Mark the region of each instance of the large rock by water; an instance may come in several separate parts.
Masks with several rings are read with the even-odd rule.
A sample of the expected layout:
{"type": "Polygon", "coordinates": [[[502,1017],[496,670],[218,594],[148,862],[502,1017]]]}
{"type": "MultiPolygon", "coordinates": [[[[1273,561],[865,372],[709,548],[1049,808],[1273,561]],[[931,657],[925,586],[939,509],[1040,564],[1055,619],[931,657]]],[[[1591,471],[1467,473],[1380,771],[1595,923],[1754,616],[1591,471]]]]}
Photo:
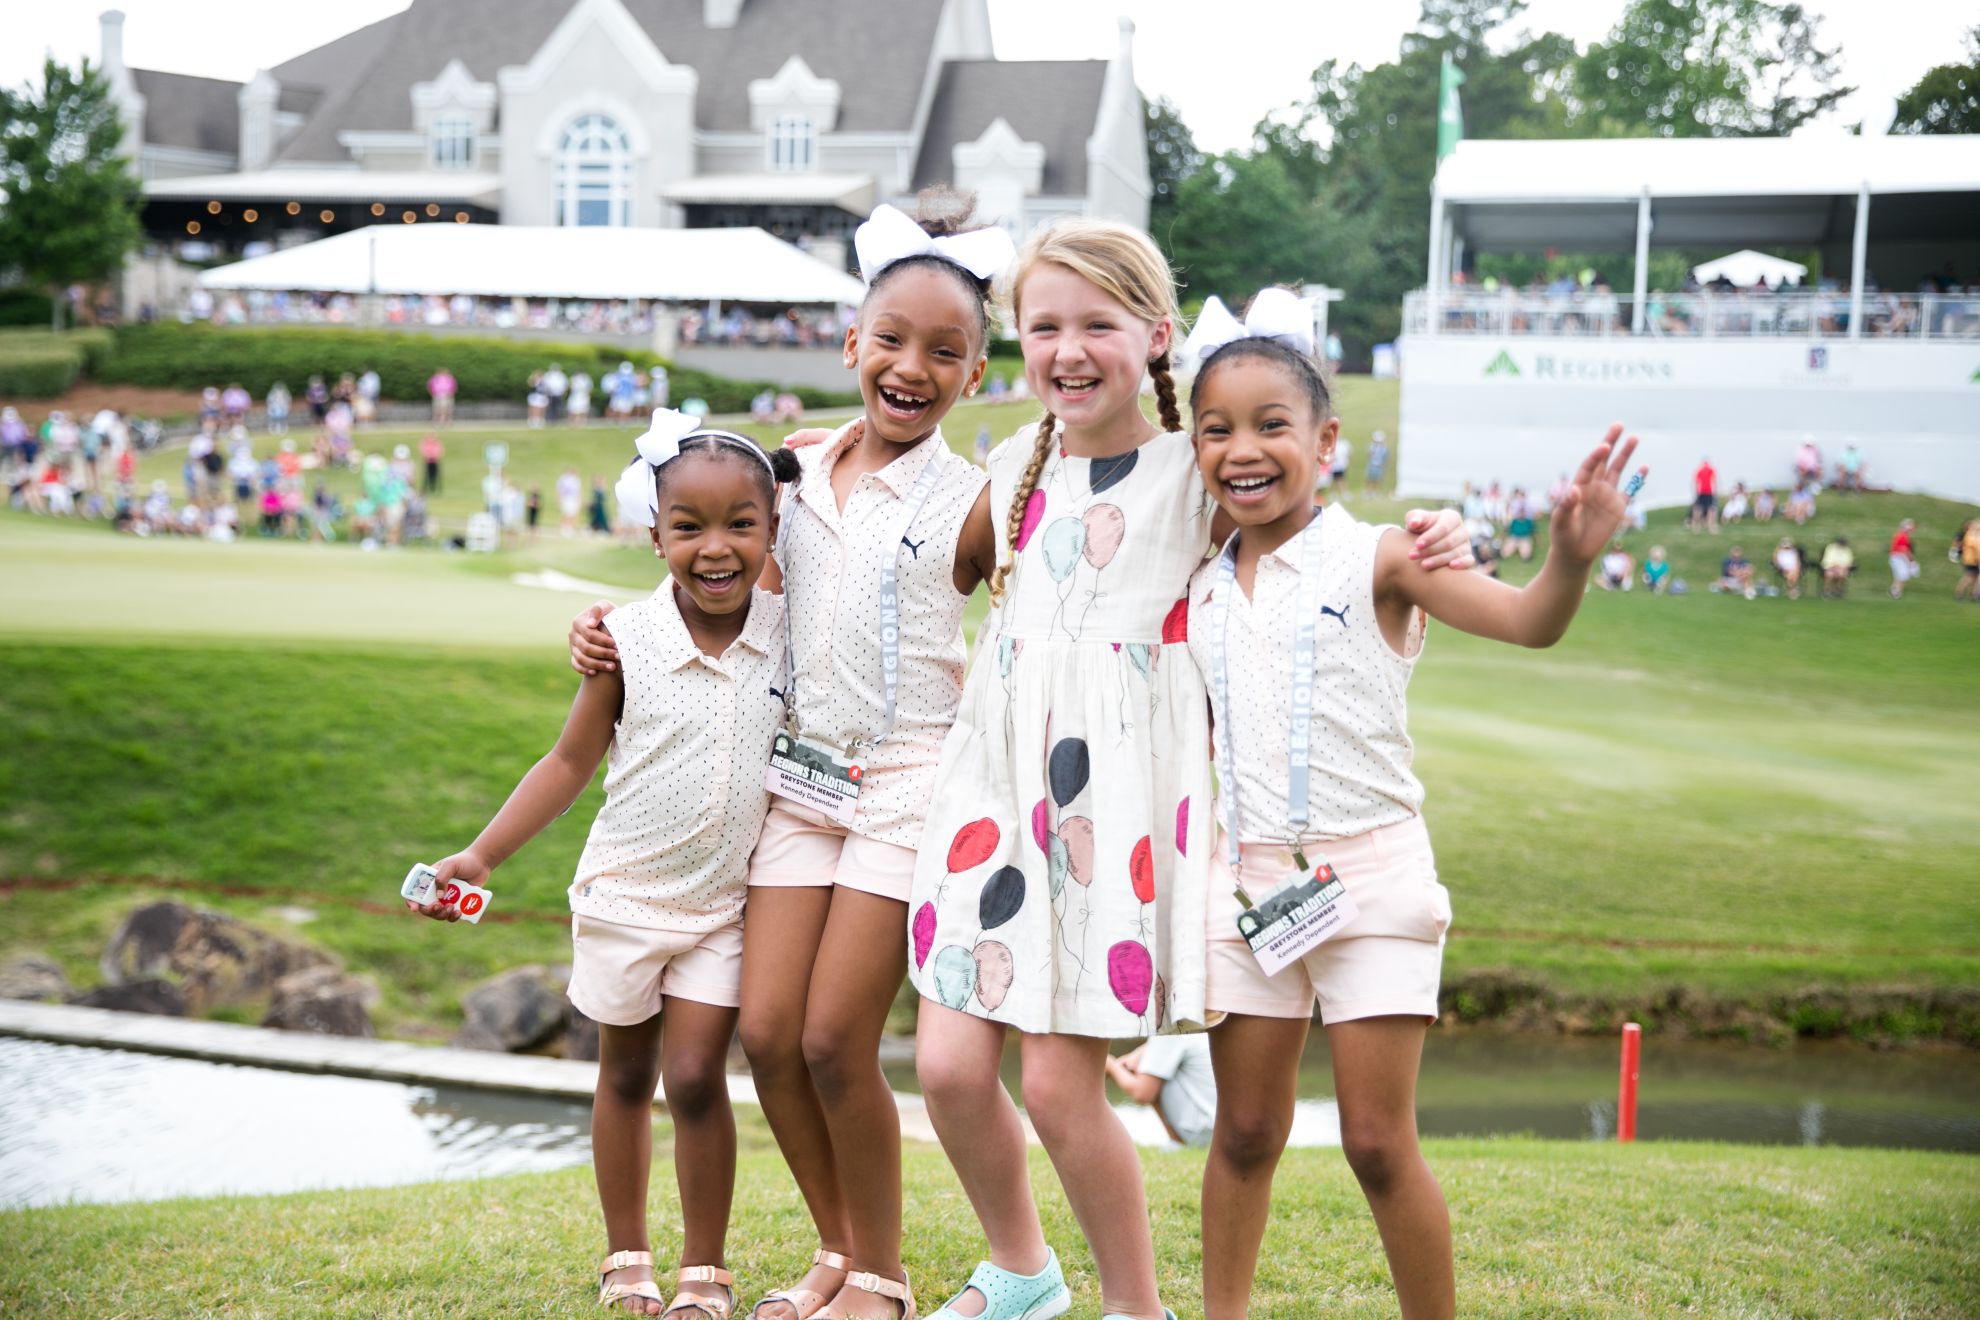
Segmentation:
{"type": "Polygon", "coordinates": [[[151,978],[119,984],[102,986],[71,999],[71,1004],[127,1012],[147,1013],[169,1016],[186,1016],[188,1002],[179,987],[164,979],[151,978]]]}
{"type": "Polygon", "coordinates": [[[526,1050],[541,1044],[566,1023],[566,1003],[563,994],[571,969],[530,965],[506,971],[469,990],[461,1000],[467,1024],[452,1042],[458,1048],[510,1051],[526,1050]]]}
{"type": "Polygon", "coordinates": [[[216,1005],[249,999],[270,991],[283,977],[301,970],[334,965],[329,955],[308,946],[289,942],[233,918],[168,900],[148,904],[133,911],[117,929],[103,955],[102,971],[112,986],[161,977],[175,982],[183,993],[186,1011],[197,1015],[216,1005]]]}
{"type": "Polygon", "coordinates": [[[60,1003],[68,999],[74,991],[60,965],[43,954],[29,953],[14,956],[0,964],[0,1000],[25,1000],[60,1003]]]}
{"type": "Polygon", "coordinates": [[[329,966],[318,966],[291,973],[277,982],[262,1026],[343,1036],[368,1037],[375,1035],[368,1011],[379,995],[375,987],[362,979],[329,966]]]}

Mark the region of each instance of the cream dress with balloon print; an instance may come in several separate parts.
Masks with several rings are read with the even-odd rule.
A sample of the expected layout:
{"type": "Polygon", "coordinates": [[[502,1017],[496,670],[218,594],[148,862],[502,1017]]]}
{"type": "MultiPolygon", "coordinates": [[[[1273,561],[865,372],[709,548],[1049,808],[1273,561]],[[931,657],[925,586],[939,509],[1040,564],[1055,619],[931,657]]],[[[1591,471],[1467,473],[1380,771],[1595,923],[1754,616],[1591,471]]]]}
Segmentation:
{"type": "MultiPolygon", "coordinates": [[[[1206,889],[1214,817],[1206,692],[1186,647],[1187,584],[1209,548],[1211,509],[1186,433],[1170,433],[1116,458],[1094,460],[1052,452],[1027,503],[1005,600],[982,629],[955,724],[946,740],[910,901],[910,975],[925,998],[1024,1030],[1116,1038],[1199,1024],[1203,1017],[1206,889]]],[[[991,507],[1000,529],[1033,448],[1035,428],[1027,427],[990,455],[991,507]]]]}

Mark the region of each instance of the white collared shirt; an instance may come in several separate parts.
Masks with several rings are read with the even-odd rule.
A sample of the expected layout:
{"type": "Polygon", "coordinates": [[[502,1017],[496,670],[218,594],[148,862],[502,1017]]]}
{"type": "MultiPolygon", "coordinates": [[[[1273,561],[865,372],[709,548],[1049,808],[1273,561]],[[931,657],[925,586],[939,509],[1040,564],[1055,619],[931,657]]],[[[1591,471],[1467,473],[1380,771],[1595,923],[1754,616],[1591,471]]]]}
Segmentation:
{"type": "Polygon", "coordinates": [[[1218,697],[1209,660],[1217,572],[1214,558],[1196,573],[1190,590],[1189,647],[1209,686],[1220,738],[1226,720],[1232,729],[1240,814],[1238,836],[1245,843],[1283,843],[1289,839],[1289,729],[1292,707],[1292,671],[1301,560],[1306,539],[1321,536],[1319,616],[1316,622],[1308,812],[1302,839],[1347,838],[1420,815],[1425,794],[1412,769],[1414,747],[1407,733],[1406,688],[1423,643],[1422,614],[1417,612],[1404,656],[1391,649],[1376,619],[1373,588],[1376,548],[1386,527],[1361,522],[1340,505],[1332,505],[1287,542],[1259,558],[1250,598],[1233,581],[1227,647],[1231,712],[1218,697]]]}
{"type": "Polygon", "coordinates": [[[802,734],[840,748],[878,734],[885,720],[879,592],[883,561],[896,561],[899,602],[899,660],[895,725],[884,743],[863,753],[864,776],[851,832],[913,849],[921,840],[943,744],[961,697],[966,658],[961,619],[967,599],[954,588],[956,553],[963,525],[987,478],[983,471],[949,449],[939,430],[884,469],[859,475],[840,511],[831,486],[832,468],[853,447],[850,423],[824,444],[797,450],[803,471],[796,489],[785,498],[782,565],[795,659],[798,720],[802,734]],[[944,466],[909,528],[907,504],[926,463],[944,466]]]}
{"type": "Polygon", "coordinates": [[[755,588],[743,632],[718,659],[706,656],[690,634],[669,582],[663,582],[652,597],[611,612],[604,622],[617,643],[625,688],[622,712],[607,757],[604,804],[594,821],[569,892],[573,912],[619,924],[701,934],[742,919],[748,863],[769,805],[763,782],[772,738],[783,720],[784,604],[780,596],[755,588]]]}

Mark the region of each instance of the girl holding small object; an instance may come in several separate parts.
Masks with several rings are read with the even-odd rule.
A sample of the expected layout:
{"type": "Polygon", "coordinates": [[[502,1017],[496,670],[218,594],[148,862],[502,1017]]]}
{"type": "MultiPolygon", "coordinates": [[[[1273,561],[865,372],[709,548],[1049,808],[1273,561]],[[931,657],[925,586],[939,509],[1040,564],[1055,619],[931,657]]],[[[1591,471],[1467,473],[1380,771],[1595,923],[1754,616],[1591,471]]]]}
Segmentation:
{"type": "MultiPolygon", "coordinates": [[[[747,861],[768,807],[761,776],[783,710],[785,643],[783,599],[759,587],[777,533],[779,488],[796,476],[796,457],[661,409],[617,486],[622,514],[645,527],[670,576],[652,596],[611,615],[620,663],[585,677],[557,745],[533,767],[474,844],[434,866],[437,886],[456,880],[486,887],[491,872],[576,801],[605,760],[605,796],[570,888],[574,950],[569,994],[574,1007],[600,1024],[600,1063],[592,1126],[593,1162],[608,1236],[598,1300],[636,1314],[690,1320],[730,1320],[736,1302],[723,1251],[734,1181],[735,1135],[724,1063],[739,1013],[747,861]],[[676,1136],[674,1156],[684,1230],[675,1300],[665,1305],[655,1280],[646,1208],[655,1081],[662,1081],[676,1136]]],[[[408,903],[431,918],[459,920],[454,905],[408,903]]]]}
{"type": "Polygon", "coordinates": [[[1191,399],[1200,477],[1237,530],[1190,584],[1189,648],[1209,679],[1222,795],[1220,831],[1209,887],[1206,1011],[1223,1019],[1210,1033],[1220,1102],[1202,1196],[1206,1316],[1243,1317],[1269,1212],[1271,1179],[1292,1121],[1297,1071],[1316,998],[1330,1040],[1344,1151],[1376,1217],[1404,1317],[1451,1316],[1455,1306],[1449,1218],[1442,1193],[1418,1149],[1413,1095],[1426,1026],[1434,1021],[1449,897],[1437,879],[1407,727],[1405,691],[1423,642],[1426,615],[1473,634],[1538,648],[1560,639],[1581,603],[1590,569],[1623,519],[1627,499],[1618,485],[1637,443],[1613,426],[1554,503],[1546,563],[1520,590],[1476,574],[1416,572],[1402,530],[1360,523],[1342,507],[1314,510],[1309,492],[1338,435],[1329,391],[1290,293],[1265,291],[1241,327],[1221,306],[1207,306],[1185,353],[1203,360],[1191,399]]]}
{"type": "MultiPolygon", "coordinates": [[[[802,475],[786,506],[779,556],[791,619],[792,715],[772,763],[773,804],[751,862],[740,1032],[763,1108],[819,1231],[820,1247],[798,1282],[759,1301],[755,1320],[842,1320],[917,1315],[903,1260],[898,1111],[879,1062],[880,1036],[906,966],[907,896],[942,746],[961,694],[964,664],[963,607],[997,561],[982,471],[950,449],[939,426],[958,400],[976,391],[987,363],[989,283],[1013,253],[1001,229],[967,229],[961,199],[929,196],[920,221],[884,205],[854,234],[867,294],[844,342],[845,364],[857,373],[864,414],[802,453],[802,475]]],[[[593,609],[573,624],[573,661],[582,668],[613,663],[591,626],[593,609]]]]}
{"type": "MultiPolygon", "coordinates": [[[[1119,224],[1073,220],[1034,235],[1014,266],[1012,298],[1028,383],[1047,415],[993,451],[988,464],[999,561],[989,583],[994,606],[943,759],[913,890],[910,975],[921,994],[916,1061],[930,1116],[988,1237],[989,1257],[933,1320],[1058,1316],[1071,1306],[1063,1271],[1044,1235],[1029,1185],[1023,1125],[998,1073],[1007,1033],[1020,1031],[1025,1110],[1052,1159],[1097,1265],[1105,1314],[1151,1320],[1163,1317],[1138,1154],[1104,1093],[1109,1041],[1203,1021],[1204,908],[1210,834],[1207,706],[1201,679],[1182,653],[1187,581],[1212,544],[1214,511],[1181,425],[1169,363],[1176,316],[1173,277],[1148,236],[1119,224]],[[1161,423],[1141,412],[1143,378],[1153,378],[1161,423]]],[[[1462,546],[1455,516],[1440,530],[1462,546]]]]}

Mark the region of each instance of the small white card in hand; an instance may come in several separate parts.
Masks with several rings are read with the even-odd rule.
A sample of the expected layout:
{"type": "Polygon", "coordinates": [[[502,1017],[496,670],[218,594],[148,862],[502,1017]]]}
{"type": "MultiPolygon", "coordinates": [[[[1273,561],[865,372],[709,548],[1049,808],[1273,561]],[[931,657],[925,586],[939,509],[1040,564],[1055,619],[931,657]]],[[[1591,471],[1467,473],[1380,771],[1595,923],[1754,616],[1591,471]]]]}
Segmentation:
{"type": "Polygon", "coordinates": [[[459,909],[462,919],[472,923],[478,923],[492,899],[492,892],[467,882],[456,880],[449,880],[440,895],[439,900],[443,906],[454,906],[459,909]]]}
{"type": "Polygon", "coordinates": [[[422,906],[433,902],[438,888],[437,875],[433,868],[423,863],[415,863],[407,874],[401,888],[402,897],[409,901],[422,906]]]}

